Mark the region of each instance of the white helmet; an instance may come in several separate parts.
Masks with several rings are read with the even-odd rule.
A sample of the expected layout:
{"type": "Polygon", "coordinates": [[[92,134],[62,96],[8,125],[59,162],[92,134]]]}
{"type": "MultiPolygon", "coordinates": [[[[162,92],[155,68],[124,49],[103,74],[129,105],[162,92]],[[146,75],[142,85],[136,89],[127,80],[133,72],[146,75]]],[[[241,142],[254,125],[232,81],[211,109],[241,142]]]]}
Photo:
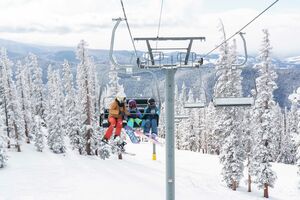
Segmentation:
{"type": "Polygon", "coordinates": [[[117,96],[116,99],[119,103],[124,103],[126,99],[126,97],[122,96],[117,96]]]}

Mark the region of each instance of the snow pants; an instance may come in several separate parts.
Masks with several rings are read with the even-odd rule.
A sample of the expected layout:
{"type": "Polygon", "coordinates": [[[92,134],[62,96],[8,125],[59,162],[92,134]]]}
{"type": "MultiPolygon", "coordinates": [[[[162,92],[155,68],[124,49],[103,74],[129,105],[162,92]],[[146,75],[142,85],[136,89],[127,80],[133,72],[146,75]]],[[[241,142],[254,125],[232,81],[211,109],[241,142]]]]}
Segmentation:
{"type": "Polygon", "coordinates": [[[135,123],[140,126],[140,125],[142,121],[141,119],[137,118],[129,118],[127,124],[129,126],[132,128],[134,127],[134,123],[135,123]]]}
{"type": "Polygon", "coordinates": [[[124,119],[120,118],[109,117],[108,122],[109,120],[110,125],[107,130],[104,136],[107,140],[109,140],[112,134],[115,127],[116,127],[115,136],[120,136],[121,131],[123,124],[123,120],[124,119]]]}
{"type": "Polygon", "coordinates": [[[151,132],[152,134],[156,134],[156,136],[158,132],[157,131],[157,120],[155,119],[146,119],[144,125],[144,134],[149,133],[150,133],[150,129],[152,129],[151,132]]]}

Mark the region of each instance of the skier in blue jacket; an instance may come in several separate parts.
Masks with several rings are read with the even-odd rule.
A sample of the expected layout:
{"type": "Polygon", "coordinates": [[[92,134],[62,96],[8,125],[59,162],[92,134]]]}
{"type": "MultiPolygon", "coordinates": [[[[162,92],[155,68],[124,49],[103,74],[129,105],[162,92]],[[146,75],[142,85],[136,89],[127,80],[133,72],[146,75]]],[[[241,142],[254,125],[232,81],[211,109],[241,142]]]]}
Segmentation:
{"type": "Polygon", "coordinates": [[[153,98],[149,98],[147,102],[148,105],[147,106],[144,111],[143,117],[144,121],[143,123],[144,129],[144,133],[146,136],[150,136],[150,128],[151,130],[151,137],[156,140],[158,132],[157,129],[159,116],[160,112],[158,107],[157,107],[154,99],[153,98]]]}

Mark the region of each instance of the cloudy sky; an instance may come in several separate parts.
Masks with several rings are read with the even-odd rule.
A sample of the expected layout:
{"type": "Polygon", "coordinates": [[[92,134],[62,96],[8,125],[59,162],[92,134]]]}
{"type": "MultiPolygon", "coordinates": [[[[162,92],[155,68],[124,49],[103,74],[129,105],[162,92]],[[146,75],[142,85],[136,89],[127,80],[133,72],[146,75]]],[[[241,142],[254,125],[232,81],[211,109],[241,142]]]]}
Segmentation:
{"type": "MultiPolygon", "coordinates": [[[[53,45],[74,46],[82,39],[86,40],[91,48],[109,49],[111,33],[114,24],[111,18],[123,17],[120,0],[0,0],[0,38],[7,39],[29,43],[53,45]]],[[[228,37],[238,30],[275,0],[164,0],[161,25],[160,36],[205,36],[207,40],[202,43],[195,43],[194,52],[205,54],[220,42],[220,34],[217,29],[220,18],[223,22],[228,37]]],[[[269,29],[274,55],[278,57],[300,55],[300,9],[300,0],[281,0],[255,22],[245,29],[249,52],[253,54],[257,52],[260,47],[263,27],[269,29]]],[[[161,0],[123,0],[132,32],[134,37],[156,37],[161,0]]],[[[125,23],[122,23],[117,31],[116,40],[116,49],[133,50],[125,23]]],[[[137,48],[143,50],[145,45],[139,42],[137,48]]],[[[241,46],[240,39],[237,37],[238,45],[241,46]]]]}

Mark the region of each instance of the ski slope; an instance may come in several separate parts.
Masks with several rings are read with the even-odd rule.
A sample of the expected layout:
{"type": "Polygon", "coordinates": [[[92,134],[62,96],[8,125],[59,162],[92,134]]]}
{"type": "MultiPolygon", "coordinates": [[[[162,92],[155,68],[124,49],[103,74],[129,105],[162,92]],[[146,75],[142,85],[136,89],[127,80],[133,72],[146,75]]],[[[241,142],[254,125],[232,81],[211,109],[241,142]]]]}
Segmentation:
{"type": "MultiPolygon", "coordinates": [[[[118,160],[116,155],[107,160],[102,160],[98,157],[92,156],[81,156],[76,153],[69,150],[66,154],[62,155],[52,153],[48,150],[42,153],[35,151],[33,144],[23,144],[23,152],[9,152],[9,159],[8,166],[0,170],[0,200],[118,200],[161,200],[165,199],[165,156],[163,147],[157,147],[157,160],[152,162],[152,145],[148,143],[135,145],[131,144],[127,145],[127,150],[136,153],[136,156],[123,155],[123,160],[118,160]]],[[[248,194],[244,179],[240,186],[237,191],[233,191],[227,188],[221,181],[220,171],[221,169],[217,156],[213,155],[207,155],[186,151],[176,151],[176,200],[246,200],[263,199],[261,190],[257,190],[256,186],[253,185],[253,192],[248,194]]],[[[297,170],[296,166],[280,164],[273,164],[278,177],[274,189],[270,189],[270,199],[283,200],[300,200],[300,191],[297,187],[298,178],[296,174],[297,170]]]]}

